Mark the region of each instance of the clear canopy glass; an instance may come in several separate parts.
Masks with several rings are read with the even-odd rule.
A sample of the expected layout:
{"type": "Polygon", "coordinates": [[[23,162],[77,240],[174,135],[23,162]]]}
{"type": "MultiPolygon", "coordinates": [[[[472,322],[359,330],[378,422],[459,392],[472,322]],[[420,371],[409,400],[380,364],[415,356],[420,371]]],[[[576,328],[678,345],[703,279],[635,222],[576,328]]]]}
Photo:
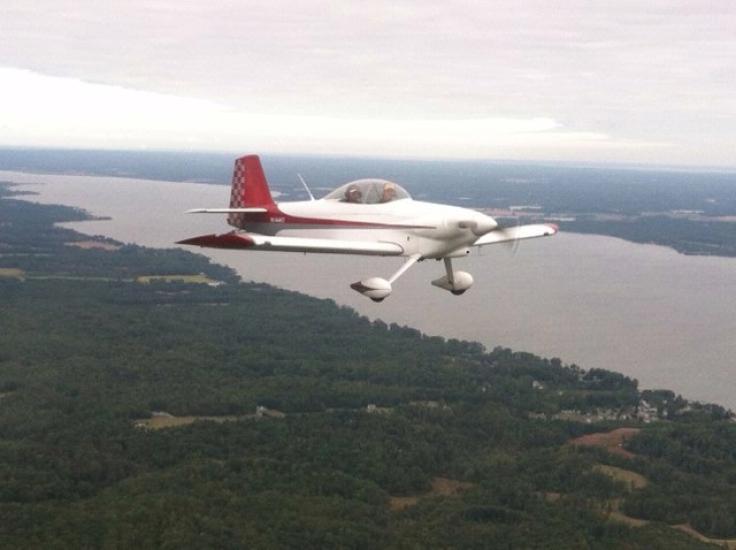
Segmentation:
{"type": "Polygon", "coordinates": [[[406,190],[394,182],[380,179],[363,179],[347,183],[336,189],[324,197],[325,200],[333,200],[341,202],[364,204],[377,204],[391,202],[397,200],[411,198],[406,190]]]}

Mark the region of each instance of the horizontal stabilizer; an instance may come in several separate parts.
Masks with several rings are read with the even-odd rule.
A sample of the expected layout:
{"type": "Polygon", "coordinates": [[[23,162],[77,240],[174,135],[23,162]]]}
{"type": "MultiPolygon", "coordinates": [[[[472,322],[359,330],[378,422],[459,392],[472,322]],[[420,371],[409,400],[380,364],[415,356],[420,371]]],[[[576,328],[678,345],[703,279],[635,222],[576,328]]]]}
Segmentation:
{"type": "Polygon", "coordinates": [[[258,207],[245,207],[241,208],[200,208],[187,210],[185,213],[189,214],[196,213],[230,214],[233,213],[264,213],[268,211],[266,208],[258,207]]]}
{"type": "Polygon", "coordinates": [[[555,235],[558,231],[558,227],[553,224],[532,224],[503,228],[497,228],[482,236],[473,243],[473,246],[481,246],[506,242],[511,242],[525,239],[555,235]]]}
{"type": "Polygon", "coordinates": [[[271,236],[241,232],[232,232],[220,235],[210,234],[186,239],[177,243],[204,247],[234,249],[243,249],[271,251],[315,253],[335,253],[364,255],[397,256],[401,255],[404,251],[400,245],[392,242],[358,241],[271,236]]]}

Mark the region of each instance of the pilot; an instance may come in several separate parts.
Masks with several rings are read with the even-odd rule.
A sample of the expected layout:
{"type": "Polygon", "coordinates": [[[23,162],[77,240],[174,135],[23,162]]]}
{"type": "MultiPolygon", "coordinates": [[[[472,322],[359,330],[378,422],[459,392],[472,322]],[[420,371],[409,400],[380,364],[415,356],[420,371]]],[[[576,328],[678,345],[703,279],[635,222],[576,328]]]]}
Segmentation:
{"type": "Polygon", "coordinates": [[[396,187],[394,183],[390,182],[386,182],[384,185],[380,202],[383,203],[389,202],[395,199],[396,195],[396,187]]]}
{"type": "Polygon", "coordinates": [[[345,201],[352,203],[362,203],[362,194],[359,188],[355,184],[348,187],[345,193],[345,201]]]}

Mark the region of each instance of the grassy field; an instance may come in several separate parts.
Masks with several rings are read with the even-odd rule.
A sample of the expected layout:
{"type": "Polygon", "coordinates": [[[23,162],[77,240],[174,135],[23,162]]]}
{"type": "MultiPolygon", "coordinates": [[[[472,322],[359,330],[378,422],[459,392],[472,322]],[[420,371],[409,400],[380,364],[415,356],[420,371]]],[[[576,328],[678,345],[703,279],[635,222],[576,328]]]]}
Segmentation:
{"type": "Polygon", "coordinates": [[[642,489],[648,485],[648,480],[643,476],[635,472],[614,466],[598,464],[593,469],[608,476],[615,480],[623,482],[630,490],[642,489]]]}
{"type": "MultiPolygon", "coordinates": [[[[56,275],[52,274],[34,275],[28,275],[24,270],[17,268],[0,268],[0,278],[7,278],[23,280],[27,278],[40,279],[81,280],[111,281],[116,279],[109,277],[77,276],[73,275],[56,275]]],[[[193,275],[175,274],[173,275],[147,275],[136,277],[135,282],[142,284],[148,284],[158,282],[173,282],[203,284],[217,284],[217,281],[202,274],[193,275]]],[[[132,279],[124,279],[122,280],[132,281],[132,279]]]]}
{"type": "Polygon", "coordinates": [[[624,444],[627,440],[640,432],[640,428],[633,428],[623,427],[606,432],[602,432],[585,435],[572,440],[570,444],[574,446],[590,446],[603,448],[610,452],[626,458],[634,458],[635,454],[623,448],[624,444]]]}
{"type": "Polygon", "coordinates": [[[15,268],[0,268],[0,278],[5,278],[24,279],[25,273],[23,270],[15,268]]]}
{"type": "Polygon", "coordinates": [[[440,496],[449,497],[458,495],[474,487],[474,483],[464,482],[442,477],[434,477],[431,482],[431,490],[420,495],[408,496],[393,496],[389,498],[389,507],[391,511],[401,511],[416,505],[420,498],[436,496],[440,496]]]}
{"type": "Polygon", "coordinates": [[[85,241],[78,241],[68,242],[64,244],[67,246],[72,246],[88,250],[93,249],[97,249],[109,251],[114,251],[119,250],[122,246],[101,241],[91,240],[85,241]]]}
{"type": "Polygon", "coordinates": [[[139,420],[135,422],[135,426],[142,429],[157,430],[168,428],[178,427],[188,425],[198,421],[210,421],[220,423],[234,421],[247,417],[231,416],[179,416],[181,417],[165,414],[163,415],[155,415],[148,419],[139,420]]]}
{"type": "Polygon", "coordinates": [[[148,284],[154,282],[178,282],[187,283],[210,284],[216,284],[218,281],[212,279],[202,274],[194,275],[149,275],[137,277],[136,282],[144,284],[148,284]]]}

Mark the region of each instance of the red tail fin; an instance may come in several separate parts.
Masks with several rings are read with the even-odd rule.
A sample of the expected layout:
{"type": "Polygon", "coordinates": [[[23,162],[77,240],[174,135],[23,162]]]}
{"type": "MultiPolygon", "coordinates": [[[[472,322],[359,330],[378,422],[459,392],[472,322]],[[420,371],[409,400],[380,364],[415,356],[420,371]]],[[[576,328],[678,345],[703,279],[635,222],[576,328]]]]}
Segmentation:
{"type": "MultiPolygon", "coordinates": [[[[258,155],[249,155],[239,158],[235,161],[231,192],[230,208],[263,207],[268,207],[274,204],[258,155]]],[[[228,217],[228,223],[237,227],[242,226],[243,214],[231,213],[228,217]]]]}
{"type": "Polygon", "coordinates": [[[238,208],[262,206],[266,206],[274,204],[258,155],[248,155],[235,160],[230,205],[231,208],[238,208]]]}

